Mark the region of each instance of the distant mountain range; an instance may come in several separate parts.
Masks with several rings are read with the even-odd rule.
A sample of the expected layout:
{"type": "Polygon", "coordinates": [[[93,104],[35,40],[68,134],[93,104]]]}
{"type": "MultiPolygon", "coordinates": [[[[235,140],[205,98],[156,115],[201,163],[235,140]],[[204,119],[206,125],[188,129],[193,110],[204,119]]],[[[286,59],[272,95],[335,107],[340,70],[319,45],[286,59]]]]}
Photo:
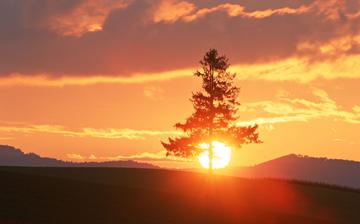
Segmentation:
{"type": "Polygon", "coordinates": [[[135,168],[160,168],[154,165],[146,163],[142,163],[130,160],[118,161],[94,162],[71,162],[59,160],[52,158],[42,157],[34,153],[25,153],[18,149],[11,146],[5,145],[0,145],[0,166],[14,166],[37,167],[112,167],[135,168]]]}
{"type": "MultiPolygon", "coordinates": [[[[233,176],[252,178],[266,178],[287,179],[323,183],[360,189],[360,162],[344,160],[321,158],[316,158],[292,154],[249,167],[227,168],[218,172],[221,174],[225,174],[233,176]]],[[[4,145],[0,145],[0,166],[15,166],[48,167],[113,167],[136,168],[161,168],[148,163],[143,163],[131,160],[123,161],[89,162],[71,162],[59,160],[52,158],[42,157],[33,153],[25,153],[11,146],[4,145]]]]}
{"type": "Polygon", "coordinates": [[[252,167],[234,168],[230,168],[225,171],[228,174],[234,176],[256,178],[272,178],[296,180],[314,182],[360,189],[360,162],[336,159],[318,158],[292,154],[262,163],[252,167]]]}

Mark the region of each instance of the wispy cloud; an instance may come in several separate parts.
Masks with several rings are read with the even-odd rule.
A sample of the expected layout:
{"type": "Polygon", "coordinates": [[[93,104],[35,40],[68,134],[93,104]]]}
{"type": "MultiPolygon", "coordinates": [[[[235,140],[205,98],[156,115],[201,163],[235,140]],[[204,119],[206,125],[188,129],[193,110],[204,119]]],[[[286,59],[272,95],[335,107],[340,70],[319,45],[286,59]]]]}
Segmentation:
{"type": "Polygon", "coordinates": [[[310,61],[306,58],[293,57],[275,62],[239,65],[232,66],[232,70],[238,73],[238,79],[243,80],[256,80],[279,81],[298,81],[303,83],[307,83],[315,80],[321,78],[329,80],[340,78],[352,78],[356,79],[359,78],[359,72],[360,66],[357,62],[360,60],[360,56],[356,55],[349,56],[344,56],[337,59],[334,58],[330,60],[314,61],[310,61]]]}
{"type": "Polygon", "coordinates": [[[167,151],[163,150],[162,151],[154,152],[143,152],[136,154],[123,155],[111,156],[97,156],[93,154],[89,155],[91,156],[86,156],[75,153],[65,155],[70,159],[73,160],[81,160],[85,161],[89,160],[104,161],[128,160],[143,161],[173,161],[184,162],[189,161],[188,159],[175,157],[173,156],[166,156],[166,152],[167,151]]]}
{"type": "Polygon", "coordinates": [[[240,126],[247,126],[256,124],[260,125],[269,124],[283,123],[292,122],[305,122],[309,120],[305,117],[300,115],[295,115],[297,116],[288,116],[270,117],[265,117],[257,118],[252,120],[246,121],[241,121],[237,122],[237,125],[240,126]]]}
{"type": "Polygon", "coordinates": [[[196,6],[193,4],[185,1],[167,0],[163,0],[154,11],[153,14],[153,21],[157,23],[160,22],[170,23],[175,22],[183,17],[188,15],[193,11],[195,10],[196,6]]]}
{"type": "Polygon", "coordinates": [[[9,140],[13,138],[11,137],[1,137],[0,135],[0,139],[1,141],[4,140],[9,140]]]}
{"type": "Polygon", "coordinates": [[[234,4],[228,3],[220,4],[216,6],[208,8],[199,8],[195,10],[196,6],[191,3],[183,1],[182,2],[170,1],[163,1],[154,12],[154,22],[160,22],[173,23],[179,21],[188,22],[192,22],[202,18],[209,14],[223,11],[227,13],[229,17],[241,17],[248,18],[261,19],[275,15],[297,14],[301,14],[306,12],[310,10],[311,6],[302,6],[298,8],[283,7],[283,8],[252,11],[246,11],[245,7],[239,4],[234,4]]]}
{"type": "Polygon", "coordinates": [[[246,11],[244,6],[237,4],[224,3],[226,4],[221,4],[211,8],[203,8],[198,10],[194,13],[190,15],[184,15],[181,19],[186,22],[191,22],[198,19],[202,18],[208,14],[217,12],[222,11],[226,12],[230,17],[241,17],[257,19],[261,19],[272,16],[278,14],[278,15],[293,14],[300,14],[304,13],[308,11],[310,7],[306,6],[302,6],[298,8],[291,8],[287,7],[275,9],[270,9],[254,11],[246,11]]]}
{"type": "Polygon", "coordinates": [[[14,74],[0,78],[0,86],[48,86],[52,87],[75,86],[81,86],[99,84],[128,84],[145,83],[152,82],[165,81],[178,78],[192,76],[193,71],[188,69],[184,69],[180,70],[176,70],[156,73],[138,74],[133,74],[130,76],[108,76],[104,75],[88,76],[64,76],[56,78],[52,77],[52,75],[43,74],[30,76],[22,74],[14,74]]]}
{"type": "Polygon", "coordinates": [[[317,14],[322,14],[324,19],[333,21],[341,19],[342,15],[352,19],[357,18],[360,14],[360,13],[350,13],[346,11],[345,1],[329,0],[325,1],[319,0],[312,1],[311,3],[302,5],[296,8],[285,7],[270,9],[250,11],[246,10],[245,6],[239,4],[225,3],[207,8],[197,8],[194,4],[184,1],[179,2],[172,0],[173,1],[168,1],[164,0],[154,12],[154,22],[167,22],[169,23],[178,21],[191,22],[202,18],[209,14],[223,11],[228,14],[229,17],[240,17],[258,19],[262,19],[276,15],[298,15],[310,12],[313,12],[317,14]]]}
{"type": "MultiPolygon", "coordinates": [[[[330,56],[334,53],[330,53],[323,57],[331,60],[314,61],[310,61],[306,58],[301,58],[295,57],[275,62],[266,62],[254,64],[235,64],[230,67],[230,70],[237,73],[238,80],[255,80],[278,81],[296,81],[306,83],[313,81],[320,78],[330,80],[340,78],[351,78],[355,79],[359,78],[358,72],[360,68],[358,61],[360,61],[360,55],[354,55],[346,56],[336,59],[330,56]]],[[[99,84],[137,84],[159,82],[167,81],[181,78],[192,77],[193,72],[196,68],[166,71],[158,73],[150,73],[134,74],[127,76],[109,76],[105,75],[89,76],[64,76],[55,78],[51,75],[46,74],[30,76],[22,74],[14,74],[10,76],[0,77],[0,86],[43,86],[52,87],[75,86],[83,86],[99,84]]],[[[152,87],[147,87],[144,91],[145,96],[154,93],[159,95],[161,90],[157,90],[152,87]]],[[[320,49],[322,45],[315,47],[320,49]]],[[[334,46],[330,44],[329,49],[334,46]]],[[[305,51],[303,48],[301,51],[305,51]]]]}
{"type": "Polygon", "coordinates": [[[71,10],[65,13],[60,15],[56,15],[52,16],[49,20],[49,29],[52,30],[61,35],[68,36],[74,36],[79,37],[86,33],[98,31],[102,30],[104,23],[109,13],[113,10],[123,8],[127,6],[125,2],[121,0],[87,0],[82,2],[75,7],[71,10]]]}
{"type": "Polygon", "coordinates": [[[350,53],[360,46],[360,34],[349,33],[347,30],[343,30],[343,34],[325,41],[320,42],[308,40],[299,42],[297,45],[297,54],[300,56],[306,56],[303,58],[307,58],[309,62],[320,61],[328,61],[335,62],[339,66],[345,65],[349,66],[349,64],[355,64],[354,62],[360,58],[350,53]],[[343,63],[342,60],[346,60],[343,63]]]}
{"type": "Polygon", "coordinates": [[[156,101],[163,100],[164,98],[164,90],[158,87],[150,86],[146,86],[143,91],[145,97],[146,97],[151,100],[156,101]]]}
{"type": "Polygon", "coordinates": [[[353,124],[360,124],[360,111],[358,106],[356,105],[349,111],[343,109],[332,99],[329,96],[324,90],[318,89],[314,89],[313,94],[319,101],[313,101],[305,99],[297,98],[280,97],[279,101],[263,101],[251,103],[244,103],[242,111],[250,111],[259,110],[275,116],[259,118],[254,119],[254,120],[237,122],[237,125],[244,126],[242,125],[261,124],[270,124],[290,122],[306,122],[312,119],[327,118],[341,121],[353,124]]]}
{"type": "Polygon", "coordinates": [[[70,137],[89,137],[93,138],[116,139],[120,139],[139,140],[147,138],[145,137],[158,136],[177,135],[181,133],[174,131],[164,131],[146,130],[124,129],[107,128],[105,129],[83,128],[76,130],[72,130],[60,125],[23,125],[19,124],[15,125],[6,125],[0,125],[0,132],[10,132],[30,134],[42,133],[51,134],[55,134],[70,137]]]}
{"type": "Polygon", "coordinates": [[[71,153],[66,155],[68,159],[69,158],[71,160],[84,160],[85,158],[79,154],[71,153]]]}

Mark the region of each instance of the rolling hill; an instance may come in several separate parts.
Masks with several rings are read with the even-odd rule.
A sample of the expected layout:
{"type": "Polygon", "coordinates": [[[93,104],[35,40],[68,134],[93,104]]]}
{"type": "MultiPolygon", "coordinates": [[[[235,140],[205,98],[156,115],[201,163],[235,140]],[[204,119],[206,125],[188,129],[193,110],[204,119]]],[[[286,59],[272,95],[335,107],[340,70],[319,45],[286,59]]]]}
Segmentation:
{"type": "Polygon", "coordinates": [[[317,158],[292,154],[262,163],[252,167],[234,168],[230,168],[225,171],[228,174],[234,176],[256,178],[271,178],[282,179],[299,180],[311,182],[325,183],[328,184],[360,189],[360,177],[360,166],[360,162],[344,160],[321,158],[317,158]]]}
{"type": "Polygon", "coordinates": [[[1,167],[0,172],[0,202],[0,223],[22,224],[43,223],[215,223],[287,223],[298,224],[317,223],[323,224],[348,223],[360,223],[358,212],[360,205],[360,192],[347,190],[342,188],[288,181],[280,181],[261,179],[248,179],[187,172],[155,169],[101,168],[43,168],[1,167]]]}

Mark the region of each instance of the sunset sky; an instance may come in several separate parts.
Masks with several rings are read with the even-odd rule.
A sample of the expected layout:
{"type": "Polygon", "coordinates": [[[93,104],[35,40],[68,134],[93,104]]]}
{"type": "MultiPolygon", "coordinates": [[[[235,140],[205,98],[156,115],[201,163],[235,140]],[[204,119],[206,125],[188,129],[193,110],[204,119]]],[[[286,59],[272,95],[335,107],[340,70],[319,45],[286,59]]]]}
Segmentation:
{"type": "Polygon", "coordinates": [[[0,5],[0,144],[6,144],[45,156],[74,161],[92,161],[120,159],[134,159],[171,167],[198,166],[196,163],[165,158],[165,152],[159,142],[179,133],[173,126],[176,122],[183,122],[193,111],[190,100],[191,92],[201,88],[200,80],[192,75],[199,67],[199,61],[207,50],[215,48],[230,59],[230,71],[237,73],[237,84],[241,87],[239,115],[239,124],[245,125],[257,123],[263,144],[245,146],[233,153],[232,166],[251,165],[291,153],[320,157],[360,160],[360,0],[227,0],[193,1],[159,0],[1,0],[0,5]]]}

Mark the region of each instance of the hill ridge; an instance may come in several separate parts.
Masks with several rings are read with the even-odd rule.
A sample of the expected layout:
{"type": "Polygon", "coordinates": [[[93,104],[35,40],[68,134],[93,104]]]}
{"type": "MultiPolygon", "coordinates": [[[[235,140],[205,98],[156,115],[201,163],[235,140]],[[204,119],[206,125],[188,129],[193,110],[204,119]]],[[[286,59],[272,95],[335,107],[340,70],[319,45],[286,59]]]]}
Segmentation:
{"type": "Polygon", "coordinates": [[[41,167],[125,167],[142,168],[146,168],[155,169],[159,167],[152,164],[139,162],[132,160],[120,160],[97,162],[77,162],[65,161],[53,158],[47,157],[43,157],[37,154],[33,153],[25,153],[21,150],[12,146],[8,145],[0,145],[0,166],[18,166],[41,167]]]}

